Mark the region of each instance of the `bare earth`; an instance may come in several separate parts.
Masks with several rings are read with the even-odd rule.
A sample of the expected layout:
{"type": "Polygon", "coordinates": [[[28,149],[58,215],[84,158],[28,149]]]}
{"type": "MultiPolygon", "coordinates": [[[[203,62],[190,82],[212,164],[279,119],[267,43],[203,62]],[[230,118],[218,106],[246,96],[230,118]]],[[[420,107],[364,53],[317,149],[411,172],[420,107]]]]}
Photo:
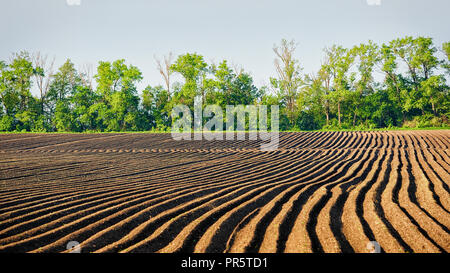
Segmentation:
{"type": "Polygon", "coordinates": [[[261,151],[259,141],[175,141],[167,134],[0,134],[0,252],[65,252],[69,241],[79,241],[82,252],[354,252],[370,252],[370,241],[377,241],[383,252],[450,252],[450,130],[440,131],[281,133],[279,149],[271,152],[261,151]]]}

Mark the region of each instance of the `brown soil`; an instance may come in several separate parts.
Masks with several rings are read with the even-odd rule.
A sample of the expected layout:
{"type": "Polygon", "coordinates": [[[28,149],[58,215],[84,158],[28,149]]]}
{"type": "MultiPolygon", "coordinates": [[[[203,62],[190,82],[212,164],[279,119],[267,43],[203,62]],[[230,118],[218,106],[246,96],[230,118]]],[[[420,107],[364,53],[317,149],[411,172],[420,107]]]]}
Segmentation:
{"type": "Polygon", "coordinates": [[[437,131],[357,132],[281,133],[279,148],[274,151],[260,151],[260,141],[174,141],[169,134],[0,134],[0,252],[67,252],[67,242],[79,241],[82,252],[355,252],[369,252],[368,243],[376,240],[384,252],[450,252],[450,130],[437,131]]]}

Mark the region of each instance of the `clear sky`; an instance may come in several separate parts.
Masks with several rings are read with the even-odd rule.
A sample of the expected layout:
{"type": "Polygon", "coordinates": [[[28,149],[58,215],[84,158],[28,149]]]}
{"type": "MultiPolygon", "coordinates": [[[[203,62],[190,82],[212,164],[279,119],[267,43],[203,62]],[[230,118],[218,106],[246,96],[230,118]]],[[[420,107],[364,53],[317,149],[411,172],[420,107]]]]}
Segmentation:
{"type": "Polygon", "coordinates": [[[22,50],[36,51],[56,57],[56,66],[60,65],[69,57],[78,67],[89,62],[95,66],[99,60],[110,61],[122,58],[141,69],[145,79],[139,86],[163,84],[162,78],[157,71],[153,56],[161,56],[171,51],[176,55],[188,52],[196,52],[204,56],[207,61],[219,62],[223,59],[242,66],[253,75],[257,86],[267,83],[269,76],[275,76],[273,46],[283,38],[294,39],[298,44],[296,55],[307,73],[317,70],[323,57],[322,51],[324,47],[338,44],[349,47],[371,39],[379,43],[408,35],[433,37],[437,46],[450,39],[450,0],[236,0],[48,0],[0,0],[0,59],[7,60],[12,53],[22,50]]]}

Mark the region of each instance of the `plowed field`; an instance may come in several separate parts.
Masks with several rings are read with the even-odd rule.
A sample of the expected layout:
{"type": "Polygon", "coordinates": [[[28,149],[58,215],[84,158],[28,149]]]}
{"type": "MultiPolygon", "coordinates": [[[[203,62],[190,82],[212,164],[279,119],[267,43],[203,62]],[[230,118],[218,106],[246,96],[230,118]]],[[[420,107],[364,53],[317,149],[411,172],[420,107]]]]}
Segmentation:
{"type": "Polygon", "coordinates": [[[281,133],[279,149],[272,151],[260,151],[260,141],[174,141],[169,134],[0,134],[0,252],[66,252],[68,242],[78,241],[83,252],[369,252],[368,242],[377,241],[383,252],[450,252],[450,131],[281,133]]]}

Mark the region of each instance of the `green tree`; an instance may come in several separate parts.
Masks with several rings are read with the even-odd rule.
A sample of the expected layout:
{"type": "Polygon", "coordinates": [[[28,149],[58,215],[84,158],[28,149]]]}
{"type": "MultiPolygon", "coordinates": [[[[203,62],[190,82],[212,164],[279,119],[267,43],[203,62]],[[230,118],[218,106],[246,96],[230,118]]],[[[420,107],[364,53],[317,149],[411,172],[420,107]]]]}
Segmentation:
{"type": "Polygon", "coordinates": [[[181,74],[185,81],[180,91],[176,93],[175,96],[176,103],[185,104],[193,108],[193,104],[195,96],[200,95],[202,96],[202,101],[205,102],[205,89],[202,84],[204,79],[207,72],[207,64],[204,60],[202,56],[195,53],[189,53],[182,55],[178,56],[177,60],[170,66],[170,70],[177,73],[181,74]]]}
{"type": "Polygon", "coordinates": [[[81,78],[70,59],[67,59],[65,63],[59,68],[57,73],[53,75],[53,79],[50,85],[49,91],[47,94],[47,99],[49,104],[59,101],[67,99],[78,87],[82,85],[81,78]]]}
{"type": "Polygon", "coordinates": [[[442,50],[444,54],[446,59],[442,61],[442,65],[445,70],[446,68],[447,74],[449,74],[450,76],[450,42],[444,42],[442,46],[442,50]]]}
{"type": "Polygon", "coordinates": [[[13,87],[12,82],[14,78],[13,74],[9,70],[8,65],[4,61],[0,61],[0,98],[2,106],[2,112],[5,111],[5,115],[10,117],[14,115],[18,110],[20,100],[19,93],[13,87]]]}
{"type": "Polygon", "coordinates": [[[329,106],[328,91],[327,86],[325,81],[326,79],[322,69],[317,74],[313,74],[305,76],[305,85],[302,93],[304,94],[303,99],[304,104],[303,111],[307,113],[300,116],[297,122],[301,122],[298,125],[299,129],[304,130],[308,130],[319,129],[325,125],[329,126],[329,106]],[[304,120],[306,116],[307,122],[304,122],[304,120]]]}
{"type": "Polygon", "coordinates": [[[431,104],[433,114],[438,116],[438,113],[441,108],[440,106],[444,103],[446,95],[447,96],[448,90],[445,84],[445,78],[441,75],[434,75],[421,82],[420,88],[424,94],[415,102],[415,105],[424,112],[427,105],[431,104]]]}
{"type": "Polygon", "coordinates": [[[405,122],[407,109],[406,105],[406,101],[408,97],[408,90],[404,88],[404,82],[403,77],[399,74],[398,70],[398,66],[397,58],[392,48],[392,42],[389,44],[383,44],[380,52],[381,64],[379,68],[385,75],[384,83],[387,89],[387,93],[390,100],[394,102],[395,113],[400,112],[402,118],[402,122],[405,122]]]}
{"type": "Polygon", "coordinates": [[[36,129],[35,126],[38,125],[35,121],[39,119],[39,104],[35,98],[31,95],[32,77],[40,71],[34,67],[28,53],[24,51],[13,55],[13,58],[10,64],[6,64],[5,62],[1,62],[0,67],[1,76],[0,81],[0,97],[2,105],[5,109],[5,113],[8,117],[3,119],[3,127],[9,130],[13,128],[17,130],[25,130],[29,131],[38,129],[42,131],[41,124],[36,129]]]}
{"type": "Polygon", "coordinates": [[[406,88],[407,98],[405,104],[408,110],[415,109],[420,109],[422,115],[425,114],[424,91],[421,89],[422,81],[427,81],[439,64],[438,58],[434,54],[438,51],[434,46],[431,38],[427,38],[421,37],[415,38],[408,36],[407,37],[391,41],[390,46],[394,54],[406,65],[409,78],[405,78],[412,84],[412,88],[406,88]]]}
{"type": "Polygon", "coordinates": [[[95,121],[96,117],[90,113],[90,106],[95,104],[99,100],[99,96],[88,86],[82,85],[77,87],[73,92],[70,98],[71,110],[73,114],[73,126],[77,131],[82,132],[88,130],[97,130],[97,125],[95,121]]]}
{"type": "Polygon", "coordinates": [[[360,44],[359,46],[355,46],[352,50],[355,57],[358,58],[357,66],[359,77],[355,84],[355,91],[352,95],[353,122],[353,126],[356,126],[356,120],[358,116],[364,119],[369,118],[371,112],[365,111],[363,106],[365,97],[375,92],[373,86],[374,82],[373,73],[375,65],[380,61],[378,46],[371,41],[369,41],[368,44],[360,44]]]}
{"type": "Polygon", "coordinates": [[[152,87],[148,86],[142,91],[142,104],[144,112],[146,123],[149,129],[152,128],[162,131],[166,130],[170,125],[170,116],[169,101],[170,99],[169,92],[161,86],[152,87]]]}
{"type": "Polygon", "coordinates": [[[113,62],[100,62],[95,77],[97,81],[97,92],[100,97],[100,101],[92,106],[92,113],[96,113],[97,120],[101,122],[101,129],[111,131],[138,130],[139,108],[139,98],[137,94],[136,83],[142,80],[142,74],[138,68],[134,66],[125,64],[125,60],[121,59],[113,62]]]}
{"type": "Polygon", "coordinates": [[[303,80],[301,74],[302,69],[299,64],[299,60],[295,59],[294,54],[296,47],[295,41],[293,40],[289,42],[287,40],[283,39],[280,46],[276,46],[272,49],[276,55],[275,66],[278,76],[278,78],[271,78],[271,85],[280,93],[280,97],[285,101],[287,116],[290,122],[291,126],[293,126],[296,120],[299,111],[297,102],[301,86],[303,85],[303,80]]]}
{"type": "Polygon", "coordinates": [[[349,88],[353,79],[349,72],[350,68],[354,61],[354,55],[352,51],[347,49],[340,46],[333,45],[332,47],[325,50],[326,56],[326,61],[323,65],[323,68],[332,80],[331,91],[328,96],[332,102],[333,102],[337,109],[338,125],[341,126],[342,120],[342,113],[343,111],[342,106],[344,102],[348,99],[351,94],[349,88]]]}
{"type": "Polygon", "coordinates": [[[65,63],[59,68],[57,73],[54,74],[50,83],[48,92],[45,97],[45,107],[49,120],[52,120],[54,128],[59,131],[72,131],[77,130],[74,122],[74,118],[71,105],[71,98],[78,88],[82,86],[82,81],[80,76],[72,63],[68,58],[65,63]],[[55,119],[51,119],[54,115],[55,119]]]}

